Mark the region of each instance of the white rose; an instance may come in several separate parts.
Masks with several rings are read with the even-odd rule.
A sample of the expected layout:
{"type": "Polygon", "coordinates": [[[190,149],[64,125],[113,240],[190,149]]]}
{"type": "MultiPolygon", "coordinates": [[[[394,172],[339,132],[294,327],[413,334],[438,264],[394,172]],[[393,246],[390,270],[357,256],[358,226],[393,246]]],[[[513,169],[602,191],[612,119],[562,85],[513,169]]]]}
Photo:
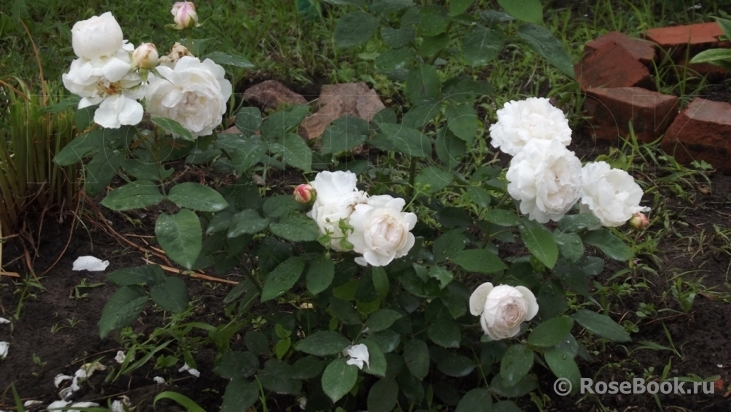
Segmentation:
{"type": "Polygon", "coordinates": [[[317,174],[315,178],[310,184],[317,195],[313,208],[307,215],[314,219],[318,225],[321,234],[330,234],[331,238],[330,246],[337,251],[343,251],[348,250],[341,245],[341,241],[345,236],[340,228],[339,222],[342,218],[347,222],[354,209],[355,205],[365,201],[367,196],[363,191],[357,191],[357,176],[351,172],[336,171],[336,172],[324,171],[317,174]]]}
{"type": "Polygon", "coordinates": [[[479,286],[470,297],[469,303],[471,315],[480,316],[480,321],[483,331],[494,340],[506,339],[517,335],[520,331],[520,326],[522,322],[531,320],[537,314],[539,306],[533,293],[528,289],[522,286],[515,287],[504,285],[493,287],[492,283],[487,282],[479,286]]]}
{"type": "Polygon", "coordinates": [[[71,92],[81,97],[78,108],[83,108],[99,104],[101,106],[95,111],[94,121],[106,128],[118,128],[122,125],[135,125],[141,121],[143,114],[142,105],[136,101],[144,97],[144,89],[141,78],[133,69],[130,53],[134,50],[134,46],[126,42],[111,56],[92,59],[81,58],[74,60],[71,64],[69,72],[62,75],[64,86],[71,92]]]}
{"type": "Polygon", "coordinates": [[[354,247],[354,251],[363,255],[355,259],[356,263],[365,266],[369,264],[373,266],[386,266],[394,259],[405,256],[415,243],[415,236],[409,231],[415,227],[417,220],[416,214],[401,212],[406,203],[404,199],[396,198],[386,195],[370,197],[365,204],[356,205],[349,222],[355,231],[348,235],[348,240],[354,247]]]}
{"type": "Polygon", "coordinates": [[[75,23],[71,30],[72,36],[72,45],[74,52],[79,58],[92,59],[114,55],[120,47],[123,41],[123,35],[121,27],[109,11],[99,16],[94,16],[86,20],[75,23]]]}
{"type": "Polygon", "coordinates": [[[554,140],[566,147],[571,141],[571,131],[564,113],[559,109],[551,105],[548,99],[532,97],[521,101],[512,101],[505,103],[504,108],[497,111],[498,121],[489,127],[491,138],[491,145],[510,155],[515,156],[521,151],[527,142],[534,139],[549,140],[554,140]]]}
{"type": "Polygon", "coordinates": [[[581,193],[581,162],[576,156],[559,142],[554,140],[532,140],[512,159],[506,176],[508,181],[508,191],[513,198],[520,201],[520,209],[522,214],[528,214],[530,219],[543,223],[560,220],[577,201],[581,193]]]}
{"type": "Polygon", "coordinates": [[[622,225],[630,219],[636,213],[649,211],[649,208],[640,206],[639,204],[643,195],[642,189],[626,171],[619,169],[613,169],[605,162],[588,163],[583,167],[581,180],[582,184],[581,213],[591,213],[598,218],[604,227],[617,227],[622,225]]]}
{"type": "Polygon", "coordinates": [[[174,69],[160,65],[157,69],[162,78],[156,77],[151,80],[146,93],[147,109],[153,115],[174,120],[190,131],[194,137],[210,135],[215,127],[221,124],[222,116],[226,111],[226,104],[232,92],[232,87],[230,82],[224,78],[225,72],[223,68],[209,59],[202,61],[192,56],[184,56],[175,64],[174,69]]]}

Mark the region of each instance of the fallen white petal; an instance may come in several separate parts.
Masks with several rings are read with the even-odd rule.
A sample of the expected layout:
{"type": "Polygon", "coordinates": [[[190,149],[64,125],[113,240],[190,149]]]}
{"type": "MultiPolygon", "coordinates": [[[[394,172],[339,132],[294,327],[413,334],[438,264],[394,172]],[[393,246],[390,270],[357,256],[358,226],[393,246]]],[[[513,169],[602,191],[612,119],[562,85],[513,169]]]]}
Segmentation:
{"type": "MultiPolygon", "coordinates": [[[[72,404],[71,407],[78,407],[83,408],[96,407],[100,405],[98,403],[90,402],[79,402],[72,404]]],[[[82,412],[76,409],[70,409],[66,412],[82,412]]]]}
{"type": "Polygon", "coordinates": [[[124,363],[125,357],[126,359],[126,353],[125,355],[124,351],[118,351],[116,356],[115,357],[115,361],[120,364],[124,363]]]}
{"type": "MultiPolygon", "coordinates": [[[[72,387],[66,387],[59,391],[59,397],[64,401],[72,395],[75,391],[72,387]]],[[[64,404],[63,406],[67,405],[68,404],[64,404]]]]}
{"type": "Polygon", "coordinates": [[[80,384],[79,379],[84,379],[77,376],[76,376],[72,379],[72,383],[70,387],[69,388],[71,389],[72,393],[79,390],[80,388],[80,384]]]}
{"type": "Polygon", "coordinates": [[[197,369],[191,368],[190,367],[186,362],[178,371],[181,372],[186,371],[192,375],[196,377],[200,377],[200,373],[197,369]]]}
{"type": "Polygon", "coordinates": [[[126,396],[123,395],[120,400],[116,400],[112,403],[110,412],[125,412],[134,409],[130,407],[131,403],[130,399],[126,396]]]}
{"type": "Polygon", "coordinates": [[[7,357],[9,348],[9,343],[7,342],[1,341],[0,344],[0,360],[4,359],[7,357]]]}
{"type": "Polygon", "coordinates": [[[161,384],[165,383],[165,379],[159,376],[155,376],[153,379],[157,384],[161,384]]]}
{"type": "Polygon", "coordinates": [[[27,407],[43,403],[42,401],[34,400],[27,400],[29,401],[25,401],[23,405],[25,407],[27,407]]]}
{"type": "Polygon", "coordinates": [[[364,344],[357,344],[349,347],[345,349],[345,353],[351,358],[345,362],[349,365],[354,365],[361,369],[362,369],[364,363],[369,366],[369,354],[367,346],[364,344]]]}
{"type": "Polygon", "coordinates": [[[68,375],[60,374],[58,374],[54,379],[54,384],[57,389],[59,386],[63,381],[73,379],[73,377],[68,375]]]}
{"type": "Polygon", "coordinates": [[[56,401],[48,405],[47,408],[49,410],[56,409],[60,409],[66,407],[70,402],[59,400],[60,401],[56,401]]]}
{"type": "Polygon", "coordinates": [[[109,265],[109,261],[103,261],[95,257],[91,256],[79,256],[73,264],[72,270],[75,271],[87,270],[90,271],[104,271],[107,267],[109,265]]]}
{"type": "Polygon", "coordinates": [[[8,319],[0,317],[0,324],[7,324],[11,323],[8,319]]]}

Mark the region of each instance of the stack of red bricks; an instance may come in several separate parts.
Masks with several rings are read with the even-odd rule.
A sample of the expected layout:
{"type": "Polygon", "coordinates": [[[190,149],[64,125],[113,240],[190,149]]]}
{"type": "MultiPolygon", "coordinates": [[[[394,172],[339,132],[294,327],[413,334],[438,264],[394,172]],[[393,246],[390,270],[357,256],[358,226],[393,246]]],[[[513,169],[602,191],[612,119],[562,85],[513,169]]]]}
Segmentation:
{"type": "MultiPolygon", "coordinates": [[[[586,112],[590,117],[591,133],[600,139],[615,141],[630,135],[630,127],[639,141],[651,143],[663,135],[662,146],[666,152],[674,155],[679,162],[687,164],[694,160],[704,160],[719,170],[731,173],[731,104],[711,101],[698,97],[679,113],[679,96],[663,94],[656,91],[655,83],[650,70],[670,59],[679,66],[686,65],[685,58],[707,49],[730,46],[718,40],[724,34],[716,22],[706,23],[647,30],[644,34],[645,40],[631,37],[619,32],[612,32],[586,44],[582,61],[575,66],[576,78],[586,95],[584,106],[586,112]]],[[[707,64],[690,64],[686,67],[711,80],[718,80],[731,74],[723,69],[707,64]]]]}

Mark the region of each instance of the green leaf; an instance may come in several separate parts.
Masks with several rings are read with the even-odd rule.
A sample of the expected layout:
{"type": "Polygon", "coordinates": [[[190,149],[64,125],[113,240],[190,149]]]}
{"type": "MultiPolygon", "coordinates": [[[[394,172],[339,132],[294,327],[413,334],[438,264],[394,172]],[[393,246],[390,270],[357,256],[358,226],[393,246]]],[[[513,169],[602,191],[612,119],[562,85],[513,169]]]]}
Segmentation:
{"type": "Polygon", "coordinates": [[[282,137],[288,132],[296,128],[307,115],[310,109],[308,105],[297,105],[289,108],[278,111],[271,114],[267,118],[263,123],[260,128],[261,135],[266,139],[270,140],[282,137]]]}
{"type": "Polygon", "coordinates": [[[269,224],[269,219],[263,218],[255,210],[247,209],[234,215],[231,219],[228,230],[227,235],[228,238],[235,238],[244,234],[255,234],[264,230],[269,224]]]}
{"type": "Polygon", "coordinates": [[[310,262],[310,266],[306,275],[306,284],[308,291],[314,295],[316,295],[327,289],[332,283],[334,276],[335,265],[333,260],[327,257],[327,255],[321,255],[310,262]]]}
{"type": "Polygon", "coordinates": [[[173,401],[184,407],[184,408],[190,412],[207,412],[202,408],[194,401],[186,396],[176,392],[172,391],[165,391],[156,395],[153,402],[153,408],[157,401],[164,399],[168,399],[173,401]]]}
{"type": "Polygon", "coordinates": [[[455,412],[492,412],[492,397],[488,389],[480,388],[475,388],[466,393],[462,398],[458,404],[455,412]]]}
{"type": "Polygon", "coordinates": [[[702,63],[708,63],[713,64],[724,67],[729,67],[731,64],[731,49],[709,49],[701,52],[693,57],[690,61],[691,64],[702,63]]]}
{"type": "Polygon", "coordinates": [[[340,48],[347,48],[357,46],[365,43],[374,35],[378,28],[379,24],[379,19],[368,13],[361,11],[353,11],[342,16],[335,26],[334,37],[336,46],[340,48]]]}
{"type": "Polygon", "coordinates": [[[528,338],[528,343],[531,345],[543,347],[552,347],[559,343],[570,331],[573,325],[573,319],[564,315],[543,322],[535,328],[528,338]]]}
{"type": "Polygon", "coordinates": [[[443,49],[448,46],[451,39],[447,33],[442,33],[435,36],[428,36],[424,37],[418,51],[419,55],[427,57],[436,55],[443,49]]]}
{"type": "Polygon", "coordinates": [[[454,262],[464,269],[470,272],[489,274],[496,273],[506,269],[507,267],[496,254],[486,249],[471,249],[461,251],[455,254],[453,258],[454,262]]]}
{"type": "Polygon", "coordinates": [[[266,336],[260,331],[250,331],[245,334],[244,339],[245,344],[248,350],[255,354],[255,355],[260,356],[269,354],[269,343],[266,336]]]}
{"type": "Polygon", "coordinates": [[[718,17],[713,17],[721,28],[725,35],[727,39],[731,39],[731,20],[718,17]]]}
{"type": "MultiPolygon", "coordinates": [[[[470,186],[465,191],[468,196],[473,203],[482,208],[487,208],[490,204],[492,199],[488,191],[479,187],[470,186]]],[[[500,209],[498,209],[506,212],[510,212],[500,209]]]]}
{"type": "Polygon", "coordinates": [[[429,102],[418,106],[410,108],[407,113],[403,117],[401,123],[404,126],[417,129],[421,129],[437,116],[440,112],[441,108],[439,103],[429,102]]]}
{"type": "MultiPolygon", "coordinates": [[[[409,62],[414,58],[414,51],[410,48],[405,47],[398,49],[390,49],[385,51],[378,56],[375,61],[375,66],[378,71],[385,72],[387,73],[404,71],[409,62]]],[[[394,123],[397,119],[389,119],[394,123]]]]}
{"type": "Polygon", "coordinates": [[[410,373],[419,380],[423,380],[428,375],[430,359],[429,351],[426,343],[419,339],[413,339],[405,344],[403,354],[405,363],[410,373]]]}
{"type": "Polygon", "coordinates": [[[235,120],[235,124],[239,131],[246,136],[253,136],[257,130],[259,130],[262,124],[261,111],[256,107],[243,107],[236,113],[235,120]]]}
{"type": "Polygon", "coordinates": [[[581,374],[577,365],[573,358],[563,351],[557,348],[550,348],[545,351],[544,356],[546,362],[551,370],[557,378],[563,378],[567,379],[571,382],[572,388],[571,393],[575,393],[579,389],[581,381],[581,374]]]}
{"type": "Polygon", "coordinates": [[[455,136],[463,140],[469,145],[472,143],[476,136],[478,128],[478,121],[477,113],[471,104],[451,104],[446,106],[445,112],[447,119],[449,130],[453,132],[455,136]]]}
{"type": "Polygon", "coordinates": [[[107,195],[101,202],[104,206],[117,211],[123,211],[152,206],[157,204],[164,199],[156,184],[150,181],[142,180],[129,183],[114,190],[107,195]]]}
{"type": "Polygon", "coordinates": [[[435,147],[438,159],[449,170],[456,168],[460,163],[467,150],[467,147],[465,142],[457,137],[450,131],[446,128],[443,128],[438,131],[435,147]]]}
{"type": "Polygon", "coordinates": [[[74,118],[76,129],[82,131],[94,123],[94,118],[95,112],[98,107],[98,105],[87,106],[87,107],[76,110],[74,114],[74,118]]]}
{"type": "Polygon", "coordinates": [[[325,366],[325,361],[321,359],[311,356],[306,356],[297,360],[292,366],[292,378],[304,380],[311,379],[320,376],[325,366]]]}
{"type": "Polygon", "coordinates": [[[259,361],[256,355],[250,352],[228,351],[221,356],[220,363],[213,370],[215,373],[223,378],[232,379],[239,377],[249,377],[255,374],[259,368],[259,361]]]}
{"type": "Polygon", "coordinates": [[[449,5],[449,13],[450,17],[458,16],[464,13],[470,6],[473,2],[473,0],[450,0],[449,5]]]}
{"type": "Polygon", "coordinates": [[[435,262],[442,262],[448,258],[452,258],[465,248],[469,242],[462,229],[455,229],[443,234],[434,242],[433,251],[435,262]]]}
{"type": "Polygon", "coordinates": [[[332,311],[336,318],[341,320],[344,324],[351,325],[361,325],[362,323],[359,317],[353,308],[350,302],[337,297],[330,297],[330,307],[332,311]]]}
{"type": "Polygon", "coordinates": [[[498,2],[506,12],[518,19],[527,22],[540,24],[543,20],[543,9],[540,0],[498,0],[498,2]]]}
{"type": "Polygon", "coordinates": [[[541,262],[549,268],[553,268],[558,258],[558,247],[550,231],[543,225],[531,220],[524,219],[522,224],[519,228],[523,242],[530,252],[541,262]]]}
{"type": "Polygon", "coordinates": [[[543,319],[551,318],[559,315],[567,310],[567,301],[565,291],[556,279],[543,283],[540,287],[536,296],[539,307],[539,316],[543,319]]]}
{"type": "Polygon", "coordinates": [[[141,265],[143,266],[121,268],[110,273],[106,276],[107,280],[112,282],[120,286],[140,285],[145,284],[149,286],[153,286],[161,284],[165,281],[164,273],[159,265],[141,265]]]}
{"type": "Polygon", "coordinates": [[[574,70],[570,55],[567,52],[560,41],[547,29],[539,25],[529,23],[521,26],[518,30],[519,36],[537,53],[570,78],[574,78],[574,70]]]}
{"type": "Polygon", "coordinates": [[[293,374],[293,370],[292,366],[285,362],[278,359],[271,359],[266,362],[263,370],[257,374],[257,378],[265,389],[278,393],[296,395],[301,392],[302,382],[292,378],[293,374]]]}
{"type": "Polygon", "coordinates": [[[461,336],[461,332],[459,326],[450,318],[442,316],[428,328],[428,337],[435,343],[443,347],[450,348],[457,348],[460,346],[461,336]]]}
{"type": "Polygon", "coordinates": [[[294,285],[300,277],[305,267],[305,260],[299,257],[291,257],[276,267],[267,277],[264,284],[261,299],[262,302],[273,299],[283,294],[294,286],[294,285]]]}
{"type": "Polygon", "coordinates": [[[216,63],[220,65],[229,65],[238,67],[243,68],[255,68],[254,64],[247,59],[242,56],[234,55],[218,51],[205,55],[204,59],[207,58],[212,60],[216,63]]]}
{"type": "Polygon", "coordinates": [[[277,152],[282,154],[284,163],[307,172],[311,171],[312,159],[312,151],[302,137],[296,134],[288,133],[282,138],[281,145],[272,145],[272,147],[276,147],[278,148],[277,152]]]}
{"type": "Polygon", "coordinates": [[[419,33],[424,36],[435,36],[446,31],[448,27],[449,23],[447,10],[442,5],[427,5],[420,10],[421,20],[418,29],[419,33]]]}
{"type": "Polygon", "coordinates": [[[226,388],[223,398],[223,403],[221,407],[221,412],[237,412],[246,411],[258,401],[259,390],[259,386],[255,383],[241,377],[236,377],[230,381],[226,388]]]}
{"type": "Polygon", "coordinates": [[[385,16],[399,11],[403,9],[408,8],[414,5],[413,0],[375,0],[369,5],[369,9],[374,13],[378,15],[385,16]]]}
{"type": "Polygon", "coordinates": [[[230,164],[240,176],[246,174],[250,168],[258,163],[266,152],[268,148],[259,136],[244,137],[234,134],[220,134],[216,142],[216,147],[226,153],[230,160],[230,164]]]}
{"type": "Polygon", "coordinates": [[[433,66],[424,64],[415,68],[410,71],[406,80],[405,89],[406,94],[411,102],[416,105],[438,99],[440,88],[440,81],[439,76],[436,70],[433,66]]]}
{"type": "Polygon", "coordinates": [[[501,361],[500,375],[507,386],[511,386],[519,382],[530,370],[533,365],[534,359],[533,351],[526,346],[519,343],[508,348],[501,361]]]}
{"type": "Polygon", "coordinates": [[[156,285],[151,288],[150,292],[150,296],[155,303],[165,310],[177,313],[181,313],[188,307],[189,299],[188,289],[184,280],[178,277],[172,276],[167,277],[162,285],[156,285]]]}
{"type": "Polygon", "coordinates": [[[452,182],[453,178],[452,174],[444,170],[437,166],[423,168],[415,177],[415,184],[423,186],[429,185],[428,193],[436,193],[447,187],[452,182]]]}
{"type": "Polygon", "coordinates": [[[191,269],[202,249],[202,230],[200,222],[197,216],[193,211],[186,209],[181,209],[176,215],[169,215],[165,213],[159,215],[155,227],[155,235],[161,247],[172,260],[188,269],[191,269]]]}
{"type": "Polygon", "coordinates": [[[321,382],[323,390],[328,397],[335,403],[348,393],[355,385],[358,375],[358,367],[346,364],[346,359],[340,358],[332,361],[325,369],[322,376],[321,382]]]}
{"type": "Polygon", "coordinates": [[[133,322],[143,310],[147,302],[148,298],[143,289],[138,286],[123,286],[116,291],[109,299],[104,307],[101,317],[98,324],[99,328],[100,338],[103,339],[108,336],[111,331],[127,326],[133,322]]]}
{"type": "Polygon", "coordinates": [[[295,242],[316,241],[319,235],[319,229],[316,222],[312,219],[303,214],[295,213],[291,213],[278,221],[270,223],[269,228],[273,234],[290,241],[295,242]]]}
{"type": "Polygon", "coordinates": [[[581,213],[574,215],[565,215],[558,223],[559,229],[563,232],[576,232],[585,229],[590,229],[601,225],[601,221],[591,213],[581,213]]]}
{"type": "Polygon", "coordinates": [[[337,332],[331,331],[325,331],[321,330],[310,335],[295,344],[295,349],[301,352],[317,356],[337,355],[350,345],[350,341],[337,332]]]}
{"type": "Polygon", "coordinates": [[[553,232],[554,239],[562,255],[570,261],[574,262],[580,259],[584,253],[584,247],[581,238],[575,233],[564,233],[557,230],[553,232]]]}
{"type": "Polygon", "coordinates": [[[398,399],[398,384],[392,379],[381,379],[372,386],[369,392],[367,400],[367,407],[369,412],[392,412],[397,403],[398,399]]]}
{"type": "Polygon", "coordinates": [[[493,392],[502,397],[521,397],[538,388],[538,385],[535,377],[530,375],[526,376],[516,383],[512,385],[508,385],[500,374],[495,375],[490,384],[490,388],[493,392]]]}
{"type": "Polygon", "coordinates": [[[388,276],[383,268],[379,267],[372,267],[372,275],[374,287],[379,296],[382,301],[387,297],[389,291],[390,283],[388,276]]]}
{"type": "Polygon", "coordinates": [[[493,403],[492,412],[519,412],[523,411],[512,401],[509,401],[501,401],[494,404],[493,403]]]}
{"type": "Polygon", "coordinates": [[[390,327],[395,321],[403,317],[403,315],[393,310],[387,309],[381,309],[371,315],[366,322],[366,326],[368,327],[370,331],[375,332],[381,331],[386,329],[390,327]]]}
{"type": "Polygon", "coordinates": [[[218,212],[230,206],[219,193],[210,187],[201,184],[190,182],[174,185],[168,195],[168,199],[180,207],[205,212],[218,212]]]}
{"type": "Polygon", "coordinates": [[[572,315],[571,315],[578,323],[589,331],[608,339],[617,342],[630,342],[631,338],[624,328],[618,324],[608,316],[584,309],[582,309],[572,315]]]}
{"type": "Polygon", "coordinates": [[[326,128],[322,136],[322,146],[321,153],[326,154],[340,152],[352,149],[361,144],[364,143],[370,132],[368,122],[363,119],[350,115],[346,115],[335,120],[326,128]]]}
{"type": "Polygon", "coordinates": [[[408,156],[423,158],[431,156],[431,142],[427,136],[415,129],[396,124],[385,123],[380,126],[380,134],[370,141],[372,145],[388,151],[396,151],[408,156]]]}
{"type": "Polygon", "coordinates": [[[614,235],[608,230],[604,229],[601,229],[588,232],[583,238],[584,245],[585,244],[597,247],[609,257],[616,260],[623,261],[627,261],[633,258],[634,255],[630,248],[621,240],[614,235]]]}
{"type": "Polygon", "coordinates": [[[397,29],[392,28],[388,26],[382,26],[380,31],[382,40],[390,47],[393,49],[398,49],[410,43],[415,38],[416,32],[415,28],[412,26],[408,26],[397,29]]]}
{"type": "Polygon", "coordinates": [[[363,370],[364,372],[381,377],[385,377],[387,368],[386,358],[377,343],[368,339],[361,339],[357,343],[366,345],[369,353],[369,363],[364,365],[363,370]]]}
{"type": "Polygon", "coordinates": [[[444,349],[438,348],[441,349],[435,357],[437,360],[437,367],[440,371],[448,376],[455,377],[463,377],[469,375],[474,370],[476,366],[473,359],[460,355],[458,355],[444,349]]]}
{"type": "Polygon", "coordinates": [[[453,280],[453,276],[451,272],[444,268],[439,266],[432,266],[429,270],[428,275],[432,278],[437,279],[440,283],[440,289],[444,288],[453,280]]]}
{"type": "Polygon", "coordinates": [[[70,166],[80,161],[84,158],[99,150],[105,143],[103,136],[102,129],[96,129],[86,133],[85,133],[76,137],[63,147],[63,149],[56,154],[53,160],[58,166],[70,166]]]}
{"type": "Polygon", "coordinates": [[[178,122],[172,119],[161,117],[152,117],[151,120],[154,124],[162,128],[167,132],[173,134],[173,136],[179,137],[185,140],[191,141],[195,140],[190,131],[185,128],[178,122]]]}
{"type": "Polygon", "coordinates": [[[92,196],[102,192],[115,176],[123,159],[116,150],[105,149],[95,154],[92,159],[85,167],[84,186],[86,193],[92,196]]]}
{"type": "Polygon", "coordinates": [[[497,57],[502,49],[505,41],[505,36],[499,27],[489,28],[478,25],[470,29],[465,35],[462,41],[462,53],[467,63],[474,67],[485,65],[497,57]]]}
{"type": "Polygon", "coordinates": [[[280,218],[289,214],[293,211],[303,211],[307,207],[296,202],[292,195],[275,195],[267,198],[263,205],[263,211],[265,216],[272,218],[280,218]]]}

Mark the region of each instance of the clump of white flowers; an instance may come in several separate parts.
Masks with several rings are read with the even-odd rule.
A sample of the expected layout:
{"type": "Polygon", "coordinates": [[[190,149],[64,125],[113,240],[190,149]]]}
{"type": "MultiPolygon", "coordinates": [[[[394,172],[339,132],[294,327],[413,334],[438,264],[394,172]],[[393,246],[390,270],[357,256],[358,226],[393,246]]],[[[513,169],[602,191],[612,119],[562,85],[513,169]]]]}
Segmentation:
{"type": "MultiPolygon", "coordinates": [[[[154,44],[145,42],[135,49],[134,45],[123,39],[122,29],[112,14],[107,12],[75,24],[72,29],[72,47],[78,58],[72,62],[69,71],[62,76],[65,87],[73,93],[81,97],[78,108],[82,108],[99,105],[94,114],[94,122],[105,128],[118,128],[124,125],[136,125],[142,120],[145,110],[153,116],[168,118],[177,121],[195,137],[210,135],[215,127],[221,124],[227,101],[232,93],[231,83],[224,78],[224,69],[209,59],[201,61],[177,42],[169,55],[160,57],[154,44]]],[[[178,29],[198,26],[198,19],[193,2],[177,2],[171,11],[178,29]]]]}
{"type": "Polygon", "coordinates": [[[494,286],[489,281],[479,286],[471,295],[469,301],[471,315],[480,316],[480,323],[484,332],[494,340],[510,338],[517,335],[523,322],[531,320],[538,312],[539,307],[534,295],[528,288],[521,286],[514,287],[505,285],[494,286]]]}
{"type": "Polygon", "coordinates": [[[414,213],[402,212],[406,203],[403,199],[385,195],[369,197],[366,192],[356,189],[357,177],[353,172],[332,172],[326,171],[318,173],[308,188],[306,196],[302,195],[303,186],[295,190],[295,199],[307,197],[307,203],[315,196],[314,204],[308,216],[314,219],[329,247],[337,251],[347,251],[352,250],[362,255],[354,260],[360,265],[385,266],[395,259],[405,256],[415,243],[414,235],[410,233],[418,220],[414,213]]]}

